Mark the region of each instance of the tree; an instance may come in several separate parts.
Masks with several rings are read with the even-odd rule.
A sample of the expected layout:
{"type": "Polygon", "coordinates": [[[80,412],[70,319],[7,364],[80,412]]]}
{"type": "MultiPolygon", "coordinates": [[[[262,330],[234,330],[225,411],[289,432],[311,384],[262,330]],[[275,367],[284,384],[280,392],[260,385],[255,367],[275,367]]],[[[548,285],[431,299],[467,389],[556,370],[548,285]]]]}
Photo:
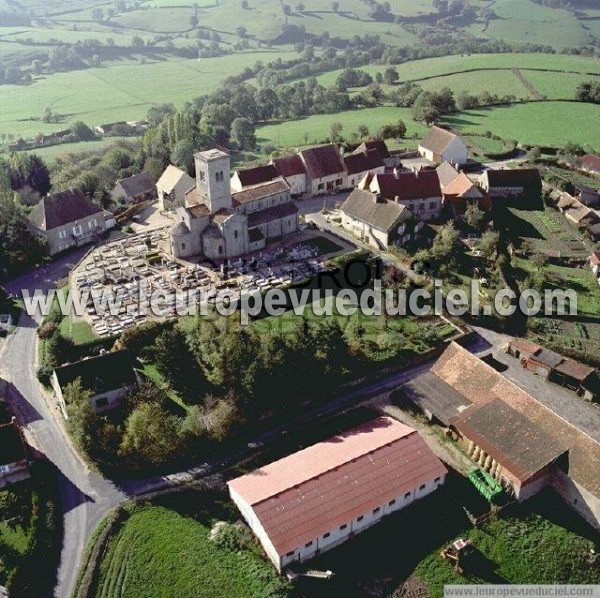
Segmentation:
{"type": "Polygon", "coordinates": [[[104,20],[104,13],[102,8],[96,8],[92,10],[92,18],[96,21],[100,22],[104,20]]]}
{"type": "Polygon", "coordinates": [[[41,119],[43,123],[51,123],[54,118],[53,112],[51,108],[47,106],[47,107],[44,108],[41,119]]]}
{"type": "Polygon", "coordinates": [[[338,1],[334,1],[333,3],[332,1],[331,7],[333,11],[333,12],[338,13],[340,8],[340,4],[338,1]]]}
{"type": "Polygon", "coordinates": [[[145,47],[145,43],[143,39],[139,36],[133,36],[131,44],[132,48],[139,50],[145,47]]]}
{"type": "Polygon", "coordinates": [[[88,141],[94,139],[96,136],[94,132],[88,125],[81,121],[76,121],[72,126],[72,130],[73,134],[78,140],[83,141],[88,141]]]}
{"type": "Polygon", "coordinates": [[[499,240],[499,234],[495,231],[486,231],[482,236],[480,240],[477,245],[478,250],[481,251],[484,256],[490,259],[497,253],[499,240]]]}
{"type": "Polygon", "coordinates": [[[185,333],[179,327],[174,327],[163,332],[156,340],[154,358],[159,371],[172,388],[191,399],[197,399],[201,392],[206,389],[205,380],[189,347],[185,333]]]}
{"type": "Polygon", "coordinates": [[[470,202],[466,209],[464,218],[466,223],[471,227],[477,231],[481,230],[485,217],[484,213],[475,202],[470,202]]]}
{"type": "Polygon", "coordinates": [[[254,149],[256,146],[256,131],[255,126],[248,118],[238,117],[233,122],[231,126],[231,139],[236,142],[240,149],[254,149]]]}
{"type": "Polygon", "coordinates": [[[386,84],[390,85],[394,85],[398,82],[399,78],[398,72],[395,67],[389,66],[385,71],[383,77],[386,84]]]}
{"type": "Polygon", "coordinates": [[[134,409],[125,422],[125,430],[119,452],[134,467],[156,466],[165,463],[178,453],[180,445],[180,424],[177,418],[169,414],[158,405],[154,403],[143,403],[134,409]]]}
{"type": "Polygon", "coordinates": [[[369,136],[369,130],[368,126],[363,124],[364,125],[359,125],[357,129],[358,136],[362,139],[364,139],[369,136]]]}
{"type": "Polygon", "coordinates": [[[449,222],[442,227],[440,231],[436,236],[434,240],[430,251],[431,257],[439,263],[447,267],[451,265],[455,256],[458,251],[460,240],[459,234],[452,222],[449,222]]]}
{"type": "Polygon", "coordinates": [[[171,103],[164,103],[152,107],[148,110],[147,115],[147,119],[150,125],[154,127],[158,125],[171,116],[175,115],[176,111],[175,106],[171,103]]]}
{"type": "Polygon", "coordinates": [[[175,143],[171,152],[171,163],[188,172],[193,171],[194,161],[193,157],[194,147],[193,140],[186,138],[175,143]]]}
{"type": "Polygon", "coordinates": [[[340,142],[342,140],[342,136],[343,126],[341,122],[333,122],[330,127],[330,131],[329,136],[331,141],[334,143],[340,142]]]}
{"type": "Polygon", "coordinates": [[[299,2],[296,6],[296,12],[300,13],[304,12],[305,8],[305,6],[303,2],[299,2]]]}

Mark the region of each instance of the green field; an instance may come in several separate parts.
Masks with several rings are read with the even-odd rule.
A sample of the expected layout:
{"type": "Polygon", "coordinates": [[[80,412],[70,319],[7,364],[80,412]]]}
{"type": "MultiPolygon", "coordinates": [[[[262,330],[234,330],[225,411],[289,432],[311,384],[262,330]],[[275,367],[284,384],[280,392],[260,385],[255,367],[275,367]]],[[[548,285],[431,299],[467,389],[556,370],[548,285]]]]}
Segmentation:
{"type": "Polygon", "coordinates": [[[348,136],[363,124],[367,125],[372,133],[385,124],[403,119],[408,127],[407,136],[422,135],[426,132],[426,127],[413,121],[409,109],[390,107],[380,107],[370,109],[346,111],[333,114],[317,115],[302,119],[277,124],[262,126],[257,131],[258,140],[260,144],[272,144],[278,147],[291,147],[323,143],[328,136],[331,123],[336,122],[342,123],[344,127],[342,136],[348,136]]]}
{"type": "Polygon", "coordinates": [[[510,106],[466,111],[443,118],[444,123],[463,132],[480,133],[489,130],[505,139],[516,139],[523,144],[561,147],[570,142],[595,147],[600,144],[600,126],[599,109],[597,105],[571,102],[533,102],[510,106]]]}
{"type": "Polygon", "coordinates": [[[258,60],[268,61],[280,57],[284,60],[292,58],[296,53],[263,51],[240,53],[222,57],[197,60],[169,58],[143,64],[128,60],[119,61],[102,67],[38,77],[31,86],[0,85],[0,104],[3,108],[0,114],[0,133],[11,133],[17,136],[32,137],[41,132],[47,133],[62,129],[75,120],[82,120],[92,126],[108,122],[139,119],[144,117],[149,107],[157,103],[171,102],[179,106],[195,97],[216,90],[224,78],[239,73],[247,66],[252,66],[258,60]],[[46,105],[56,113],[65,115],[62,122],[47,124],[39,120],[46,105]]]}
{"type": "Polygon", "coordinates": [[[238,552],[231,551],[215,546],[208,538],[213,523],[218,520],[235,521],[237,517],[230,503],[214,505],[201,493],[189,492],[183,495],[164,499],[168,506],[150,504],[129,508],[130,515],[119,531],[110,540],[101,564],[96,598],[141,598],[147,596],[166,598],[179,598],[185,596],[201,596],[205,598],[262,598],[269,596],[276,598],[286,596],[288,585],[284,578],[280,577],[255,545],[238,552]]]}
{"type": "Polygon", "coordinates": [[[592,37],[584,27],[582,21],[577,19],[571,12],[542,6],[528,0],[502,0],[491,5],[498,18],[491,20],[487,29],[482,21],[465,28],[466,32],[476,36],[504,40],[517,43],[541,44],[557,47],[575,47],[594,43],[592,37]]]}

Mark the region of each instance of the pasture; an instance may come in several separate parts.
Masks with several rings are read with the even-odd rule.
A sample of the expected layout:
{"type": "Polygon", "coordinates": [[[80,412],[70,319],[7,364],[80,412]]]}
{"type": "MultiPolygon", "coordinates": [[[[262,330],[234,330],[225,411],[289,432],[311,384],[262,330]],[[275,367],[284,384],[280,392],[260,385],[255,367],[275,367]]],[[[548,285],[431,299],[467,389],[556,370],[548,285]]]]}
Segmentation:
{"type": "Polygon", "coordinates": [[[412,120],[410,109],[391,107],[378,107],[361,110],[350,110],[332,114],[316,115],[301,119],[263,126],[258,128],[257,133],[258,142],[263,145],[270,144],[280,148],[313,145],[324,142],[328,137],[331,124],[335,122],[342,123],[343,127],[342,135],[345,139],[361,125],[366,125],[371,133],[375,133],[379,128],[386,124],[396,122],[401,119],[407,124],[407,137],[423,136],[428,128],[412,120]]]}
{"type": "Polygon", "coordinates": [[[120,528],[110,539],[100,567],[96,598],[139,598],[143,587],[143,595],[167,598],[185,596],[202,596],[206,598],[261,598],[265,596],[280,598],[287,595],[288,583],[275,570],[254,544],[243,550],[235,551],[217,547],[209,539],[210,528],[218,520],[235,521],[237,517],[230,503],[224,501],[214,504],[213,497],[196,491],[189,491],[157,502],[128,508],[128,516],[120,528]]]}
{"type": "Polygon", "coordinates": [[[572,102],[548,101],[550,102],[536,102],[466,111],[444,117],[442,123],[461,132],[479,134],[488,130],[505,139],[517,139],[520,143],[536,146],[547,146],[562,147],[569,142],[575,143],[594,148],[600,143],[600,120],[598,116],[599,109],[597,105],[572,102]]]}
{"type": "Polygon", "coordinates": [[[101,67],[37,77],[30,86],[0,85],[0,104],[3,108],[0,117],[0,133],[11,133],[17,136],[32,137],[41,132],[47,133],[61,129],[76,120],[82,120],[92,126],[102,123],[143,118],[150,106],[170,101],[180,108],[184,102],[217,89],[224,78],[239,73],[247,66],[251,66],[258,60],[269,61],[277,56],[285,60],[295,56],[293,52],[265,52],[245,52],[222,57],[191,60],[160,56],[144,64],[129,60],[117,61],[101,67]],[[40,119],[45,107],[50,107],[55,114],[64,115],[58,123],[42,123],[40,119]]]}

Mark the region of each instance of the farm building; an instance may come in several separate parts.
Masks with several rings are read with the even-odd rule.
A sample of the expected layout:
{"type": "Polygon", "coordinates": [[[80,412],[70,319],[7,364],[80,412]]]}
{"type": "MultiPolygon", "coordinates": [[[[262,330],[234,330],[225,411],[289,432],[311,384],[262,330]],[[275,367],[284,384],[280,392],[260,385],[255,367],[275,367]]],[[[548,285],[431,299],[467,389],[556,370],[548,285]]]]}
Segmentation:
{"type": "Polygon", "coordinates": [[[144,201],[150,201],[157,198],[156,183],[148,171],[143,171],[140,173],[117,181],[116,185],[111,192],[111,199],[116,202],[120,200],[126,203],[140,203],[144,201]]]}
{"type": "Polygon", "coordinates": [[[528,199],[539,200],[541,196],[542,188],[542,180],[539,170],[535,168],[525,169],[486,170],[480,177],[479,184],[485,192],[489,194],[492,198],[508,198],[521,196],[528,199]]]}
{"type": "Polygon", "coordinates": [[[157,192],[160,204],[161,211],[168,211],[180,206],[184,205],[186,193],[195,188],[196,183],[192,177],[182,170],[172,165],[169,165],[156,184],[157,192]]]}
{"type": "Polygon", "coordinates": [[[344,202],[340,209],[342,217],[341,223],[343,227],[352,232],[362,240],[379,249],[383,250],[393,245],[402,246],[412,240],[418,232],[419,223],[410,210],[402,203],[387,199],[378,194],[365,190],[356,188],[344,202]]]}
{"type": "Polygon", "coordinates": [[[302,150],[299,154],[304,164],[308,178],[308,191],[312,196],[332,192],[338,191],[348,187],[347,176],[347,172],[338,146],[333,144],[302,150]]]}
{"type": "Polygon", "coordinates": [[[600,156],[589,154],[581,157],[581,166],[583,170],[596,174],[600,174],[600,156]]]}
{"type": "Polygon", "coordinates": [[[295,154],[291,156],[273,160],[272,164],[276,170],[278,176],[283,177],[290,186],[292,196],[299,196],[305,194],[308,190],[308,178],[304,162],[299,154],[295,154]]]}
{"type": "Polygon", "coordinates": [[[361,153],[350,154],[344,157],[344,164],[346,168],[348,177],[348,184],[351,188],[355,186],[368,174],[384,174],[385,170],[385,165],[380,152],[377,148],[361,153]]]}
{"type": "Polygon", "coordinates": [[[442,194],[438,174],[434,171],[400,172],[396,169],[393,174],[373,175],[367,175],[360,183],[357,188],[380,196],[385,199],[403,205],[424,222],[439,217],[442,207],[442,194]]]}
{"type": "Polygon", "coordinates": [[[419,146],[418,150],[420,155],[432,162],[439,164],[443,162],[447,162],[458,165],[462,165],[468,163],[468,147],[460,137],[449,131],[436,126],[430,129],[428,134],[419,146]]]}
{"type": "Polygon", "coordinates": [[[93,409],[97,413],[107,412],[117,407],[122,397],[137,385],[138,381],[134,367],[132,355],[126,349],[109,353],[103,353],[99,355],[55,368],[51,377],[51,384],[64,415],[67,413],[67,405],[64,396],[65,387],[78,379],[81,380],[82,387],[92,393],[91,401],[93,409]]]}
{"type": "Polygon", "coordinates": [[[571,390],[589,400],[593,400],[598,395],[598,379],[595,369],[567,358],[533,343],[520,339],[514,339],[509,342],[507,353],[518,359],[523,367],[548,380],[571,390]]]}
{"type": "Polygon", "coordinates": [[[600,206],[600,192],[596,189],[584,185],[578,184],[574,184],[575,194],[575,198],[582,204],[588,207],[596,209],[600,206]]]}
{"type": "Polygon", "coordinates": [[[382,417],[296,453],[228,483],[230,494],[245,520],[260,540],[268,556],[280,572],[288,566],[314,557],[350,539],[358,533],[372,526],[388,515],[433,492],[444,483],[447,470],[416,431],[389,417],[382,417]]]}
{"type": "Polygon", "coordinates": [[[11,422],[0,426],[0,488],[25,480],[29,478],[27,445],[24,440],[21,430],[14,417],[11,422]]]}
{"type": "Polygon", "coordinates": [[[33,233],[47,243],[49,255],[55,255],[70,248],[80,246],[97,240],[106,229],[106,224],[103,210],[97,206],[81,191],[77,189],[72,189],[67,191],[45,196],[33,209],[28,216],[28,226],[33,233]]]}
{"type": "Polygon", "coordinates": [[[461,172],[450,182],[446,185],[442,187],[443,200],[444,204],[451,207],[452,211],[456,217],[462,217],[470,203],[476,203],[480,209],[486,211],[491,209],[491,203],[488,197],[482,192],[480,188],[471,181],[467,175],[461,172]]]}
{"type": "MultiPolygon", "coordinates": [[[[519,500],[525,499],[547,486],[555,489],[565,501],[593,526],[600,529],[600,417],[594,407],[574,397],[572,403],[568,404],[569,393],[560,389],[554,391],[550,385],[536,383],[538,379],[527,374],[522,381],[522,368],[508,365],[502,373],[458,344],[452,343],[427,373],[427,379],[412,381],[404,393],[420,408],[429,411],[436,420],[444,422],[470,458],[489,472],[511,494],[519,500]]],[[[521,350],[528,354],[535,350],[536,346],[522,344],[521,350]]]]}

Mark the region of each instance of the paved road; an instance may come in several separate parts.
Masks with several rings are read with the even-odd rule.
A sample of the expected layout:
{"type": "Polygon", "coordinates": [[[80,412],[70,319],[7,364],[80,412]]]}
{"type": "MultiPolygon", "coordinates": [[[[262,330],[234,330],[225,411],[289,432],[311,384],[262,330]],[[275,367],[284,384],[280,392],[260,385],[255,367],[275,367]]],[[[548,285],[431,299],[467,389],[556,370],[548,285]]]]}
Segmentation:
{"type": "MultiPolygon", "coordinates": [[[[129,497],[142,495],[150,491],[175,486],[217,471],[230,464],[247,457],[253,452],[246,448],[182,472],[140,480],[119,482],[119,486],[88,469],[75,452],[64,434],[58,410],[49,406],[36,381],[36,330],[38,322],[23,313],[17,331],[9,337],[0,351],[0,376],[8,382],[8,399],[32,444],[46,455],[58,470],[64,520],[64,539],[55,597],[67,598],[71,595],[87,542],[99,522],[106,512],[129,497]]],[[[392,374],[373,383],[354,388],[325,405],[307,412],[293,421],[269,431],[255,441],[265,443],[275,441],[282,433],[371,398],[392,390],[424,372],[432,363],[425,363],[408,370],[392,374]]],[[[81,254],[75,254],[11,282],[5,286],[9,292],[17,294],[22,289],[49,289],[71,269],[81,254]]],[[[482,346],[476,345],[473,350],[480,350],[482,346]]]]}
{"type": "MultiPolygon", "coordinates": [[[[16,333],[8,337],[0,353],[0,376],[8,382],[7,399],[20,421],[26,427],[26,433],[35,447],[42,451],[58,470],[64,519],[64,542],[60,567],[55,595],[60,598],[67,598],[71,594],[86,543],[90,535],[108,509],[120,503],[125,497],[114,485],[97,474],[89,471],[71,447],[56,420],[58,413],[53,413],[40,391],[36,378],[36,332],[37,322],[23,313],[16,333]]],[[[47,290],[53,286],[55,281],[65,276],[81,254],[77,253],[5,285],[8,291],[15,294],[22,288],[47,290]]]]}

